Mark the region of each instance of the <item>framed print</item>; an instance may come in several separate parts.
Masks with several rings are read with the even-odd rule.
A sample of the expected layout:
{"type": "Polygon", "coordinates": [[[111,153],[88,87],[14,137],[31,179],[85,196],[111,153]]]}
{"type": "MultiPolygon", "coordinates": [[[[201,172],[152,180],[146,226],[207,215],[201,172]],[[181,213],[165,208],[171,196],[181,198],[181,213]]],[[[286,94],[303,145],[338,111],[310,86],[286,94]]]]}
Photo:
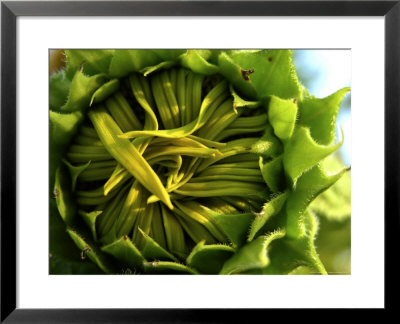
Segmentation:
{"type": "Polygon", "coordinates": [[[393,258],[397,252],[393,238],[399,234],[398,218],[399,26],[400,5],[398,1],[129,1],[121,2],[3,1],[1,8],[1,140],[1,321],[16,322],[234,322],[239,312],[247,316],[268,316],[270,309],[392,309],[394,301],[389,297],[398,281],[393,272],[393,258]]]}

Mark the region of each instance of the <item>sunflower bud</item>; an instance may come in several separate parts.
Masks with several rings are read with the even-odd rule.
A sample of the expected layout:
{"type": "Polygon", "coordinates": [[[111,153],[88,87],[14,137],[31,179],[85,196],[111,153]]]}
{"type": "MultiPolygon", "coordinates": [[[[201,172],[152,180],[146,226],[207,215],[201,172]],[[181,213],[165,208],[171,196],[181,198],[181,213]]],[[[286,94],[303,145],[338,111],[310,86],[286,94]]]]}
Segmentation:
{"type": "MultiPolygon", "coordinates": [[[[350,89],[345,88],[324,99],[312,97],[297,79],[290,50],[66,50],[64,69],[50,77],[50,152],[51,212],[50,253],[55,260],[73,260],[69,273],[177,273],[182,274],[291,273],[301,265],[324,275],[326,271],[315,250],[314,241],[318,226],[317,218],[310,206],[313,200],[342,177],[348,169],[343,167],[332,173],[326,171],[324,161],[340,147],[344,139],[334,141],[335,122],[341,100],[350,89]],[[65,226],[67,234],[56,232],[65,226]]],[[[54,259],[51,273],[61,273],[56,268],[54,259]]]]}

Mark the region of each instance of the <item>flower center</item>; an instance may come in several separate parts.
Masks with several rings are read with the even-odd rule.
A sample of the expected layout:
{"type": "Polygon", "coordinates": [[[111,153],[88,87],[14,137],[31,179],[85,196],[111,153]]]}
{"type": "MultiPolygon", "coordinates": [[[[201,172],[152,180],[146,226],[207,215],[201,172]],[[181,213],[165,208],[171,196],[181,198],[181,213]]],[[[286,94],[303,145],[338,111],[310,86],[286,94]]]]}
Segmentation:
{"type": "Polygon", "coordinates": [[[129,236],[139,249],[143,247],[145,238],[150,237],[155,243],[180,258],[185,258],[193,246],[202,240],[208,243],[230,243],[215,216],[227,214],[240,214],[251,211],[259,211],[267,196],[265,183],[259,167],[259,157],[253,148],[255,143],[261,136],[267,122],[266,113],[262,108],[236,108],[227,82],[219,75],[207,77],[179,67],[150,74],[147,78],[138,74],[132,74],[128,78],[119,80],[114,92],[108,96],[103,96],[100,87],[94,105],[90,108],[87,119],[81,126],[67,154],[68,163],[79,168],[75,191],[75,199],[83,219],[94,219],[95,228],[92,232],[95,239],[107,244],[122,236],[129,236]]]}

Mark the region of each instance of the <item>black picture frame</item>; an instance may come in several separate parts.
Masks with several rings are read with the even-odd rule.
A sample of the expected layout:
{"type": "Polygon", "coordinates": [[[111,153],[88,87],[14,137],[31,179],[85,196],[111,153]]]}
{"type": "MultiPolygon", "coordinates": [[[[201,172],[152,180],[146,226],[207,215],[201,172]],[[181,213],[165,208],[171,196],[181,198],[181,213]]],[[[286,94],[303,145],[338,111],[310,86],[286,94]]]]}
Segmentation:
{"type": "Polygon", "coordinates": [[[16,40],[17,35],[16,20],[18,16],[384,16],[385,22],[385,183],[385,310],[392,310],[396,307],[395,290],[399,282],[393,263],[398,253],[398,245],[395,240],[400,234],[399,158],[400,154],[399,132],[400,86],[400,0],[393,1],[146,1],[65,1],[1,1],[1,8],[1,296],[1,322],[10,323],[113,323],[147,323],[151,322],[198,323],[237,322],[244,311],[246,319],[263,317],[264,313],[275,311],[267,309],[213,309],[197,309],[47,309],[16,309],[16,161],[16,40]]]}

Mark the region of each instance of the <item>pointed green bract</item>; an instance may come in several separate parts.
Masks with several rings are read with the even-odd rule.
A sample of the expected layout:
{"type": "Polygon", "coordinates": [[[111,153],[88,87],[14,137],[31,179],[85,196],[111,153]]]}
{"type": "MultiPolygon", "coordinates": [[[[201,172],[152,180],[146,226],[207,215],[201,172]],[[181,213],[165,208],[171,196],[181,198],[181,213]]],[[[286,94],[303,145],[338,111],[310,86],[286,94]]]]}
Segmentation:
{"type": "Polygon", "coordinates": [[[244,99],[239,96],[231,84],[230,88],[230,92],[233,98],[233,105],[234,109],[241,108],[239,107],[244,107],[249,109],[256,108],[260,107],[263,103],[260,101],[249,101],[244,99]]]}
{"type": "Polygon", "coordinates": [[[275,193],[281,191],[285,187],[285,183],[283,165],[283,156],[278,157],[273,159],[267,162],[263,162],[266,160],[261,156],[259,162],[261,172],[264,180],[268,186],[271,191],[275,193]]]}
{"type": "Polygon", "coordinates": [[[309,129],[299,126],[291,138],[285,145],[285,152],[283,158],[284,169],[290,177],[294,185],[296,184],[297,180],[303,173],[311,168],[323,159],[338,149],[343,144],[343,135],[339,143],[328,146],[318,144],[311,136],[309,129]]]}
{"type": "Polygon", "coordinates": [[[311,96],[305,97],[299,104],[299,125],[301,125],[309,128],[311,136],[319,143],[325,145],[329,145],[334,141],[335,135],[336,118],[343,98],[350,90],[350,88],[344,88],[327,97],[321,99],[311,96]]]}
{"type": "Polygon", "coordinates": [[[271,217],[279,213],[283,207],[283,206],[286,201],[288,196],[288,191],[270,200],[269,202],[265,203],[260,212],[255,213],[255,217],[251,225],[250,231],[247,241],[252,241],[256,235],[262,228],[271,217]]]}
{"type": "Polygon", "coordinates": [[[108,245],[102,247],[102,251],[103,251],[113,256],[121,262],[127,265],[132,271],[139,270],[142,268],[144,259],[139,250],[135,246],[130,239],[126,236],[125,236],[108,245]]]}
{"type": "Polygon", "coordinates": [[[244,70],[236,63],[233,60],[227,53],[221,53],[218,58],[218,65],[220,69],[222,74],[228,79],[229,79],[233,86],[235,90],[240,92],[240,94],[246,97],[253,98],[257,98],[256,90],[253,84],[249,78],[243,78],[243,72],[244,70]]]}
{"type": "Polygon", "coordinates": [[[178,262],[177,258],[173,256],[173,255],[163,248],[154,240],[147,234],[140,229],[139,230],[142,235],[144,239],[144,244],[142,249],[141,250],[142,255],[147,259],[159,260],[168,261],[173,261],[178,262]]]}
{"type": "Polygon", "coordinates": [[[83,219],[88,226],[91,232],[94,239],[95,240],[97,240],[96,221],[98,217],[102,212],[103,211],[98,211],[86,212],[82,210],[79,210],[78,213],[83,219]]]}
{"type": "Polygon", "coordinates": [[[248,230],[252,220],[253,220],[254,216],[252,213],[243,213],[239,214],[220,214],[214,215],[215,220],[222,229],[224,233],[228,236],[229,239],[234,245],[239,246],[243,244],[246,240],[248,234],[248,230]]]}
{"type": "Polygon", "coordinates": [[[88,76],[79,70],[74,76],[72,80],[68,97],[67,101],[64,106],[61,107],[61,110],[65,112],[78,111],[82,111],[89,107],[92,97],[98,88],[108,81],[107,75],[103,74],[99,74],[92,76],[88,76]]]}
{"type": "Polygon", "coordinates": [[[62,71],[57,73],[50,76],[50,86],[51,90],[49,94],[49,105],[50,109],[57,111],[66,103],[68,97],[70,85],[71,85],[71,81],[66,76],[64,71],[62,71]]]}
{"type": "Polygon", "coordinates": [[[67,231],[71,238],[75,243],[81,251],[81,259],[84,260],[88,257],[103,271],[107,274],[113,273],[113,269],[109,265],[107,261],[100,251],[96,248],[94,244],[86,241],[79,233],[74,230],[68,228],[67,231]]]}
{"type": "Polygon", "coordinates": [[[285,50],[265,50],[251,51],[243,50],[234,52],[230,55],[226,54],[221,54],[219,64],[225,66],[220,69],[231,72],[223,74],[230,80],[235,70],[236,76],[232,83],[245,94],[251,97],[255,97],[251,88],[256,91],[258,99],[263,99],[270,95],[274,95],[284,99],[295,98],[299,98],[301,94],[302,88],[298,80],[293,63],[291,51],[285,50]],[[229,71],[227,67],[229,63],[231,67],[229,71]],[[234,70],[233,66],[237,67],[234,70]],[[248,85],[250,82],[252,86],[248,85]]]}
{"type": "Polygon", "coordinates": [[[76,207],[71,190],[71,182],[69,178],[66,174],[65,169],[64,171],[62,165],[58,167],[56,172],[53,193],[56,199],[57,206],[60,214],[65,223],[69,225],[72,224],[76,216],[76,207]]]}
{"type": "Polygon", "coordinates": [[[80,68],[82,68],[84,73],[89,76],[107,72],[109,67],[110,62],[114,51],[112,50],[86,49],[82,50],[76,49],[72,49],[70,50],[66,50],[67,68],[66,73],[68,78],[72,79],[73,77],[80,68]]]}
{"type": "Polygon", "coordinates": [[[307,207],[315,197],[317,197],[320,193],[328,188],[338,180],[348,170],[345,168],[335,174],[330,175],[326,174],[321,165],[317,165],[300,177],[295,188],[288,197],[286,206],[287,220],[287,233],[289,237],[298,237],[304,235],[305,229],[303,222],[303,215],[307,207]]]}
{"type": "Polygon", "coordinates": [[[268,110],[268,117],[271,124],[274,129],[274,132],[276,136],[283,140],[290,138],[292,135],[294,130],[297,113],[297,101],[292,99],[288,100],[283,100],[275,96],[271,96],[270,98],[268,110]]]}
{"type": "Polygon", "coordinates": [[[215,74],[219,72],[219,71],[218,67],[210,63],[204,58],[202,56],[200,52],[195,50],[188,50],[188,51],[180,56],[180,61],[182,65],[182,66],[186,67],[190,69],[194,72],[209,75],[215,74]]]}
{"type": "Polygon", "coordinates": [[[283,149],[282,144],[279,140],[273,133],[273,129],[271,125],[267,124],[263,135],[260,139],[256,140],[251,146],[251,152],[270,158],[271,157],[276,157],[282,153],[283,149]]]}
{"type": "Polygon", "coordinates": [[[161,60],[154,52],[145,50],[137,49],[139,50],[115,50],[110,64],[109,71],[111,76],[119,78],[127,75],[132,72],[137,72],[144,68],[148,66],[152,66],[158,64],[161,60]]]}
{"type": "Polygon", "coordinates": [[[88,162],[84,164],[79,166],[75,166],[68,162],[67,160],[63,159],[63,161],[67,166],[69,170],[72,179],[71,190],[74,191],[75,191],[76,183],[79,176],[82,172],[88,168],[91,162],[92,161],[88,161],[88,162]]]}
{"type": "Polygon", "coordinates": [[[147,74],[161,67],[165,67],[169,66],[170,62],[177,60],[184,50],[175,50],[171,51],[165,50],[154,50],[136,49],[134,50],[114,50],[113,56],[109,68],[109,72],[111,76],[120,78],[126,76],[132,72],[141,72],[147,74]],[[169,61],[167,66],[164,61],[169,61]]]}
{"type": "Polygon", "coordinates": [[[317,253],[314,243],[318,227],[318,220],[313,214],[306,210],[303,220],[305,229],[305,235],[295,239],[286,237],[282,239],[275,241],[269,249],[270,264],[257,273],[270,274],[288,274],[300,266],[305,266],[311,268],[313,274],[327,274],[327,273],[317,253]]]}
{"type": "Polygon", "coordinates": [[[351,177],[349,172],[347,172],[334,184],[326,191],[321,194],[311,203],[310,208],[316,213],[320,216],[332,221],[342,221],[346,220],[350,217],[351,213],[351,177]]]}
{"type": "Polygon", "coordinates": [[[139,72],[143,74],[145,77],[149,75],[151,73],[165,69],[167,69],[172,67],[176,64],[175,63],[174,61],[166,61],[162,62],[153,66],[150,66],[142,68],[139,72]]]}
{"type": "Polygon", "coordinates": [[[55,173],[58,166],[61,162],[66,149],[67,144],[69,143],[77,130],[79,125],[82,121],[84,117],[80,111],[76,111],[71,113],[61,113],[50,110],[49,115],[49,146],[52,153],[49,158],[50,162],[50,166],[49,170],[50,176],[50,189],[52,192],[55,179],[55,173]]]}
{"type": "Polygon", "coordinates": [[[197,270],[201,273],[208,274],[214,274],[219,272],[223,266],[224,262],[230,258],[234,254],[235,250],[231,247],[224,245],[205,245],[204,241],[201,241],[195,246],[186,261],[189,267],[193,268],[197,270]]]}
{"type": "Polygon", "coordinates": [[[285,231],[277,231],[264,236],[260,236],[256,239],[242,247],[233,257],[226,261],[220,273],[221,274],[233,274],[243,272],[249,270],[264,268],[268,265],[270,261],[267,252],[268,245],[274,240],[279,239],[285,236],[285,231]]]}
{"type": "Polygon", "coordinates": [[[80,111],[76,111],[72,113],[62,113],[51,111],[49,112],[50,124],[50,137],[51,141],[60,146],[64,146],[69,143],[76,131],[79,125],[83,119],[83,115],[80,111]]]}
{"type": "Polygon", "coordinates": [[[101,103],[119,89],[119,81],[118,79],[114,79],[107,82],[97,89],[92,96],[89,105],[91,106],[94,104],[101,103]]]}

